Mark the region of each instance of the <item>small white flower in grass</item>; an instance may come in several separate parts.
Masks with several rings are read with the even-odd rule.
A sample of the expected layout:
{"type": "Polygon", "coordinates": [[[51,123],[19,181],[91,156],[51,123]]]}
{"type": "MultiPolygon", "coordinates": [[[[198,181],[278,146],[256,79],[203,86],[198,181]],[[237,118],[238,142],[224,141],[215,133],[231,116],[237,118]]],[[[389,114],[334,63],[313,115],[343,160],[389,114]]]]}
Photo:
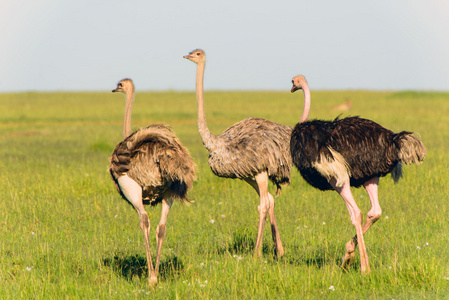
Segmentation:
{"type": "Polygon", "coordinates": [[[443,279],[448,280],[449,280],[449,277],[446,277],[443,279]]]}
{"type": "Polygon", "coordinates": [[[32,235],[35,235],[35,232],[31,232],[32,235]]]}
{"type": "Polygon", "coordinates": [[[33,267],[26,267],[25,270],[27,271],[31,271],[33,267]]]}
{"type": "Polygon", "coordinates": [[[204,263],[200,263],[200,266],[203,267],[204,267],[204,263]]]}
{"type": "Polygon", "coordinates": [[[335,287],[331,285],[329,288],[329,290],[334,291],[335,291],[335,287]]]}
{"type": "Polygon", "coordinates": [[[220,205],[221,205],[224,203],[222,202],[217,203],[220,205]]]}
{"type": "Polygon", "coordinates": [[[215,222],[215,220],[211,219],[209,222],[212,224],[216,223],[215,222]]]}
{"type": "Polygon", "coordinates": [[[118,214],[117,214],[113,217],[116,218],[118,217],[118,214]]]}
{"type": "Polygon", "coordinates": [[[424,245],[425,247],[430,245],[429,244],[427,241],[424,245]]]}
{"type": "Polygon", "coordinates": [[[389,216],[385,216],[385,219],[389,219],[389,216]]]}
{"type": "Polygon", "coordinates": [[[418,246],[416,248],[419,250],[422,248],[418,246]]]}
{"type": "Polygon", "coordinates": [[[322,225],[325,225],[326,223],[327,222],[323,222],[322,225]]]}
{"type": "Polygon", "coordinates": [[[237,259],[238,260],[240,260],[244,258],[242,256],[234,255],[232,256],[237,259]]]}

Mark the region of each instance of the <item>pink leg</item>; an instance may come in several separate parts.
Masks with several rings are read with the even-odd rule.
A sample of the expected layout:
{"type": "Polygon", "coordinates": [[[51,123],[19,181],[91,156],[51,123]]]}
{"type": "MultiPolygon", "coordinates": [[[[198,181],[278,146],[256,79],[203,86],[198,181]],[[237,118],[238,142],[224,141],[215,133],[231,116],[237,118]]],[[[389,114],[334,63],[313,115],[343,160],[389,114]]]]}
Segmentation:
{"type": "Polygon", "coordinates": [[[277,257],[281,257],[284,255],[284,251],[280,237],[279,231],[276,223],[274,210],[275,206],[275,202],[273,197],[269,192],[268,195],[271,204],[270,205],[269,212],[271,227],[273,241],[275,245],[276,249],[276,255],[277,257]]]}
{"type": "Polygon", "coordinates": [[[379,177],[375,177],[364,183],[364,186],[369,196],[371,204],[371,209],[368,213],[367,215],[367,219],[364,225],[363,226],[363,234],[367,233],[366,232],[371,226],[373,224],[379,219],[382,213],[382,212],[378,199],[378,189],[379,177]]]}
{"type": "Polygon", "coordinates": [[[150,223],[147,212],[145,211],[144,206],[142,200],[142,188],[132,179],[127,175],[125,175],[118,178],[118,183],[122,192],[128,200],[134,207],[137,211],[139,216],[139,225],[143,232],[144,237],[147,260],[149,276],[148,275],[149,285],[151,286],[157,283],[157,275],[155,271],[154,271],[151,254],[149,242],[149,235],[150,223]]]}
{"type": "Polygon", "coordinates": [[[268,191],[268,176],[266,171],[255,176],[255,180],[251,179],[245,179],[256,191],[260,197],[260,204],[258,207],[259,215],[259,219],[258,234],[255,249],[256,255],[260,257],[262,250],[262,240],[265,222],[267,214],[268,213],[270,217],[271,228],[273,240],[276,248],[276,254],[279,258],[283,256],[284,252],[282,244],[276,222],[275,217],[274,210],[275,202],[273,197],[268,191]]]}
{"type": "MultiPolygon", "coordinates": [[[[364,235],[370,227],[380,218],[382,211],[378,199],[378,186],[379,178],[375,177],[364,183],[364,186],[369,196],[371,204],[371,210],[368,212],[366,221],[361,229],[364,235]]],[[[356,234],[346,245],[346,251],[345,255],[343,259],[342,266],[343,268],[347,268],[353,263],[354,251],[358,243],[356,234]]]]}
{"type": "MultiPolygon", "coordinates": [[[[342,197],[345,201],[347,207],[349,211],[352,223],[355,227],[358,239],[359,252],[360,256],[361,266],[361,274],[368,274],[370,271],[368,258],[366,249],[363,237],[362,224],[362,214],[355,201],[351,192],[349,179],[348,177],[343,186],[336,186],[336,179],[331,179],[330,183],[333,187],[342,197]]],[[[354,255],[354,251],[352,251],[352,256],[354,255]]],[[[345,256],[348,252],[347,250],[345,256]]]]}
{"type": "Polygon", "coordinates": [[[174,199],[170,198],[166,200],[164,199],[162,202],[161,218],[156,230],[157,248],[156,260],[155,269],[156,276],[158,276],[159,270],[160,258],[162,246],[163,241],[166,235],[166,226],[167,216],[171,207],[173,200],[174,199]]]}

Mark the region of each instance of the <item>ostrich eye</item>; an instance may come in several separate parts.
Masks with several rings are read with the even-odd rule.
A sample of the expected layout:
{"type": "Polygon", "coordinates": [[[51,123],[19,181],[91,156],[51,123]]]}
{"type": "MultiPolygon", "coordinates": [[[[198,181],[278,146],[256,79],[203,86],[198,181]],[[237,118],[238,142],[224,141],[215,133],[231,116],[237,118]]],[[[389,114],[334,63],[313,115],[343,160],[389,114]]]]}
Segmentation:
{"type": "Polygon", "coordinates": [[[200,54],[200,52],[197,52],[197,56],[201,55],[200,54]]]}
{"type": "Polygon", "coordinates": [[[121,87],[122,87],[122,83],[119,83],[118,86],[121,87]]]}

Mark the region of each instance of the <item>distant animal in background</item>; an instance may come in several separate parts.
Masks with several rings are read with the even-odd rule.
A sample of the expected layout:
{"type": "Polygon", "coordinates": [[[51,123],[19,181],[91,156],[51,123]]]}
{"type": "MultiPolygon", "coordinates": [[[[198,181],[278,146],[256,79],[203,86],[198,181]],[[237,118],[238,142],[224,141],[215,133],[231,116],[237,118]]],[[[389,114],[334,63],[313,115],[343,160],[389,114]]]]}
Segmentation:
{"type": "Polygon", "coordinates": [[[255,189],[260,198],[258,232],[255,248],[256,255],[260,256],[262,251],[262,239],[266,217],[269,213],[273,240],[276,248],[276,255],[279,257],[283,256],[284,252],[274,214],[275,199],[268,191],[268,183],[270,179],[277,187],[276,196],[281,192],[281,184],[290,182],[291,157],[289,148],[289,144],[292,127],[287,126],[258,118],[247,118],[233,125],[217,136],[213,135],[208,129],[205,116],[203,90],[203,79],[206,60],[205,51],[198,49],[183,57],[197,63],[196,87],[198,112],[198,125],[200,136],[205,147],[209,152],[209,165],[214,174],[220,177],[243,179],[255,189]]]}
{"type": "Polygon", "coordinates": [[[314,187],[321,190],[336,190],[343,198],[349,211],[352,223],[356,230],[356,235],[346,244],[342,267],[347,269],[353,262],[355,248],[358,244],[361,263],[361,273],[365,274],[370,272],[369,264],[363,236],[373,223],[381,217],[381,209],[378,199],[378,188],[379,178],[391,173],[396,183],[402,175],[402,164],[421,163],[426,154],[426,149],[421,141],[410,132],[403,131],[399,133],[395,133],[370,120],[355,117],[351,117],[329,121],[316,120],[308,121],[308,114],[310,106],[310,92],[305,78],[300,75],[292,79],[293,86],[291,92],[302,89],[304,93],[304,110],[301,120],[293,130],[291,138],[291,153],[293,162],[307,182],[314,187]],[[357,206],[349,186],[359,187],[363,185],[368,194],[371,202],[371,209],[368,213],[366,222],[362,225],[362,212],[357,206]]]}
{"type": "Polygon", "coordinates": [[[166,222],[168,213],[174,200],[178,199],[183,202],[188,202],[187,191],[192,188],[195,177],[195,165],[188,151],[181,143],[169,127],[162,125],[152,125],[141,129],[131,134],[131,114],[134,96],[134,85],[131,79],[122,79],[112,92],[120,92],[126,94],[126,101],[124,118],[123,135],[124,140],[117,145],[112,156],[109,171],[119,193],[126,200],[136,209],[139,216],[139,226],[143,230],[149,275],[148,279],[150,285],[156,284],[158,275],[162,243],[166,235],[166,222]],[[150,222],[143,204],[155,205],[162,202],[161,219],[156,229],[157,249],[155,269],[153,266],[149,242],[149,234],[150,222]]]}
{"type": "Polygon", "coordinates": [[[352,103],[350,99],[347,99],[345,102],[339,105],[332,107],[332,110],[342,111],[346,111],[351,109],[352,105],[352,103]]]}

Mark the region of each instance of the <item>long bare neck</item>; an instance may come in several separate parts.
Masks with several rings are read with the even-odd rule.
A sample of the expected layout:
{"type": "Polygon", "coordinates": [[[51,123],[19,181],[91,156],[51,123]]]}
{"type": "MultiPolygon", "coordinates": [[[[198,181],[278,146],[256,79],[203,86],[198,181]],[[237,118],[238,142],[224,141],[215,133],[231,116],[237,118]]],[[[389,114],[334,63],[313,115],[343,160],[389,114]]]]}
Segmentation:
{"type": "Polygon", "coordinates": [[[126,93],[126,101],[124,114],[123,133],[123,137],[124,139],[130,135],[131,133],[131,121],[132,109],[134,97],[134,90],[130,92],[126,93]]]}
{"type": "Polygon", "coordinates": [[[198,116],[198,128],[204,147],[210,152],[215,149],[215,136],[211,134],[207,126],[205,114],[204,102],[203,89],[203,81],[205,66],[205,62],[199,62],[197,66],[196,85],[197,104],[198,116]]]}
{"type": "Polygon", "coordinates": [[[306,122],[307,121],[309,117],[310,105],[310,91],[308,86],[306,85],[308,84],[303,84],[302,87],[304,95],[304,104],[303,113],[300,120],[300,123],[306,122]]]}

